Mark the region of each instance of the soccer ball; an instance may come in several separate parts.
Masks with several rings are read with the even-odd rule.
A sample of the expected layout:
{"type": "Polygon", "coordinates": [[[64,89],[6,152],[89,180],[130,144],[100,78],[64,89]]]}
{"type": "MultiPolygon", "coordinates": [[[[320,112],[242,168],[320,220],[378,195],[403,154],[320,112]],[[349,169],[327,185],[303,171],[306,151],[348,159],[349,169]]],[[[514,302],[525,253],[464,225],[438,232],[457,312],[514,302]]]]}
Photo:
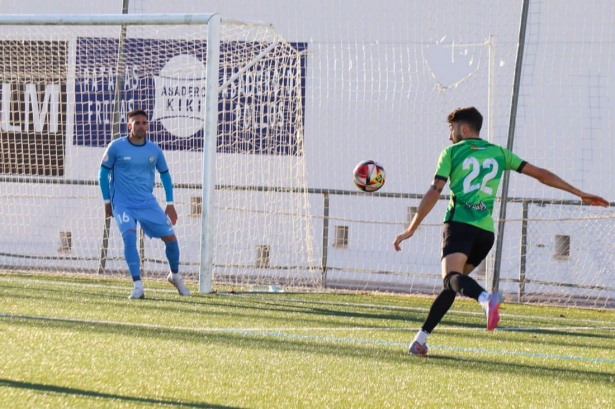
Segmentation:
{"type": "Polygon", "coordinates": [[[354,170],[354,184],[360,189],[366,192],[374,192],[380,189],[385,184],[385,172],[383,167],[378,163],[372,160],[367,160],[359,163],[354,170]]]}

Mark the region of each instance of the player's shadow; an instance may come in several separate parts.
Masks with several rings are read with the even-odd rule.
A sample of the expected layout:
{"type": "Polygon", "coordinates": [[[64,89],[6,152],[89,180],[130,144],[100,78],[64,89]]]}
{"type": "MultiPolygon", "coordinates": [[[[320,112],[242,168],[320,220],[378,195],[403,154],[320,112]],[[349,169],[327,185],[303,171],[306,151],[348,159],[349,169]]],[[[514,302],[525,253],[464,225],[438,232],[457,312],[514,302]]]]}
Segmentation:
{"type": "Polygon", "coordinates": [[[164,405],[174,407],[206,408],[211,409],[225,409],[240,408],[231,406],[217,405],[198,402],[180,401],[165,399],[144,398],[131,396],[114,394],[82,389],[29,382],[18,381],[0,378],[0,387],[22,389],[26,389],[40,392],[53,393],[60,395],[77,396],[98,399],[107,399],[111,401],[130,402],[149,405],[164,405]]]}

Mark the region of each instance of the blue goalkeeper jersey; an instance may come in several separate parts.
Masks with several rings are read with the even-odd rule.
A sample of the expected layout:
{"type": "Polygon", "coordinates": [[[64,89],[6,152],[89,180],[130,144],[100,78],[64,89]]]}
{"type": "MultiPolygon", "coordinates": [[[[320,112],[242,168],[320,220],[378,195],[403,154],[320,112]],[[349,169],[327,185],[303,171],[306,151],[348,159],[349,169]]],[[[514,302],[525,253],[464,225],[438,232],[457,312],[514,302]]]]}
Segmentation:
{"type": "Polygon", "coordinates": [[[168,172],[168,167],[162,149],[156,144],[146,140],[143,145],[136,145],[130,142],[127,137],[121,137],[111,142],[108,146],[102,160],[101,166],[110,170],[110,187],[109,191],[111,199],[114,204],[121,204],[131,206],[137,206],[155,199],[153,192],[155,181],[155,170],[162,174],[168,172]]]}

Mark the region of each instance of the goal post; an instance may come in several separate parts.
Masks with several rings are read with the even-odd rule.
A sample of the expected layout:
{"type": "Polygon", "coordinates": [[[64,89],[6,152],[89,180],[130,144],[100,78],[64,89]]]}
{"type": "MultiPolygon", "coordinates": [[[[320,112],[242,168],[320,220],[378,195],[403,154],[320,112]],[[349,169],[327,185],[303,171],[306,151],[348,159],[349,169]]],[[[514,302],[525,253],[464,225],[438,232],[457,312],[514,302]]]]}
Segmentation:
{"type": "Polygon", "coordinates": [[[205,125],[203,157],[202,197],[201,238],[201,261],[199,269],[199,292],[208,293],[212,291],[213,258],[213,238],[214,206],[214,195],[216,179],[215,171],[217,127],[218,103],[218,81],[220,50],[220,18],[217,14],[209,20],[207,49],[206,84],[207,90],[216,90],[216,92],[206,92],[205,111],[205,125]]]}
{"type": "MultiPolygon", "coordinates": [[[[122,243],[114,222],[103,221],[101,197],[95,178],[105,146],[117,135],[114,124],[119,117],[122,134],[126,134],[127,111],[141,107],[150,113],[149,138],[163,147],[174,183],[180,221],[176,228],[182,252],[180,270],[199,281],[199,292],[212,292],[214,282],[221,284],[321,288],[321,277],[313,253],[303,136],[303,115],[305,91],[305,43],[292,44],[282,38],[270,24],[221,18],[218,14],[125,14],[117,15],[0,15],[0,32],[14,42],[3,42],[0,50],[6,58],[0,74],[3,83],[2,106],[3,133],[8,131],[15,142],[2,153],[9,159],[4,172],[17,176],[14,180],[6,178],[0,188],[12,210],[4,216],[6,225],[28,213],[41,213],[17,231],[7,232],[13,241],[3,253],[1,264],[6,268],[56,272],[125,272],[122,243]],[[30,158],[23,152],[39,149],[40,155],[30,158]],[[50,133],[57,139],[49,143],[50,133]]],[[[167,268],[163,245],[146,239],[143,258],[144,274],[164,274],[167,268]]],[[[159,184],[154,193],[161,200],[162,192],[159,184]]]]}

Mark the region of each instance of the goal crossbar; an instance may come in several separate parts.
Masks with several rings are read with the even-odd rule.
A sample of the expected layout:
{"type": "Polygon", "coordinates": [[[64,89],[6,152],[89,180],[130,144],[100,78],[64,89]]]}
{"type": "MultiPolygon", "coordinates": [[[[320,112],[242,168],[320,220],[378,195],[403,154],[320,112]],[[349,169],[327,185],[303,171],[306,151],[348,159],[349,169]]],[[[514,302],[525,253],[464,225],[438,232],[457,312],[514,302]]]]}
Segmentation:
{"type": "MultiPolygon", "coordinates": [[[[47,25],[51,26],[56,25],[74,26],[87,25],[89,26],[96,25],[193,25],[208,24],[213,16],[218,13],[180,14],[175,12],[170,14],[87,14],[83,15],[35,14],[14,14],[0,15],[0,25],[47,25]]],[[[221,22],[228,24],[245,24],[254,25],[271,26],[271,24],[258,21],[242,21],[234,19],[229,19],[221,18],[221,22]]]]}
{"type": "Polygon", "coordinates": [[[201,14],[103,14],[81,15],[61,15],[57,14],[45,15],[26,14],[0,15],[0,25],[110,25],[188,25],[207,24],[215,13],[205,13],[201,14]]]}

